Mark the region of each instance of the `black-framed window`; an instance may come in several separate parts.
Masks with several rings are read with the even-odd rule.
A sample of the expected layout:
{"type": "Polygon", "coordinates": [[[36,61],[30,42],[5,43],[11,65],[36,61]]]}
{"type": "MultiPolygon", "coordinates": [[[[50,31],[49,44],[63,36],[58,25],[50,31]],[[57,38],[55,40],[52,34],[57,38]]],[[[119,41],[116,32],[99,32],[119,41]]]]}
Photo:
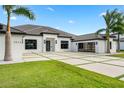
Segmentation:
{"type": "Polygon", "coordinates": [[[83,49],[84,47],[84,43],[79,43],[78,45],[78,49],[83,49]]]}
{"type": "Polygon", "coordinates": [[[37,40],[27,39],[25,41],[25,49],[37,49],[37,40]]]}
{"type": "Polygon", "coordinates": [[[69,42],[67,41],[61,41],[61,49],[68,49],[69,42]]]}
{"type": "Polygon", "coordinates": [[[110,42],[110,49],[112,49],[112,42],[110,42]]]}

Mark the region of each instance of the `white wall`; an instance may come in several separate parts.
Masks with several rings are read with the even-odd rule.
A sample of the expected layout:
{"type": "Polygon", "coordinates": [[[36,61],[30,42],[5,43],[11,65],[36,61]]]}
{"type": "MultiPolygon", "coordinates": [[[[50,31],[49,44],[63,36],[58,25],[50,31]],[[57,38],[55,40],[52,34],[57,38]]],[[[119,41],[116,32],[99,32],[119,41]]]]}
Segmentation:
{"type": "MultiPolygon", "coordinates": [[[[44,39],[45,41],[49,39],[52,39],[51,43],[52,41],[55,42],[56,39],[58,43],[58,38],[57,38],[57,35],[54,34],[43,34],[42,44],[43,44],[43,47],[42,48],[43,48],[43,52],[46,52],[46,43],[44,44],[44,39]],[[53,40],[54,40],[54,41],[53,40]]],[[[54,43],[54,44],[53,43],[51,47],[54,47],[55,48],[54,51],[56,51],[57,48],[57,44],[54,43]],[[55,45],[55,46],[53,46],[53,45],[55,45]]]]}
{"type": "Polygon", "coordinates": [[[24,35],[12,35],[12,52],[13,60],[18,60],[22,59],[23,51],[23,38],[22,40],[23,36],[24,35]]]}
{"type": "MultiPolygon", "coordinates": [[[[58,37],[57,35],[53,34],[43,34],[43,42],[42,40],[43,44],[43,52],[46,52],[46,44],[44,44],[44,40],[53,39],[54,41],[53,40],[54,44],[54,49],[55,47],[54,51],[57,52],[67,51],[71,51],[71,39],[70,38],[58,37]],[[61,49],[61,43],[62,39],[64,41],[68,41],[69,42],[69,46],[68,49],[61,49]],[[57,45],[55,42],[57,39],[57,45]]],[[[52,47],[53,47],[53,46],[52,45],[52,47]]]]}
{"type": "Polygon", "coordinates": [[[97,42],[96,49],[96,53],[105,53],[106,51],[106,41],[104,40],[97,40],[98,44],[97,42]]]}
{"type": "Polygon", "coordinates": [[[42,42],[43,44],[43,37],[41,36],[35,36],[29,35],[25,35],[23,38],[23,52],[25,53],[38,52],[42,52],[43,50],[42,51],[43,47],[42,49],[43,45],[42,42]],[[28,39],[37,40],[37,49],[25,49],[25,39],[28,39]]]}
{"type": "MultiPolygon", "coordinates": [[[[49,34],[44,34],[43,36],[39,36],[23,35],[18,35],[12,34],[12,55],[15,61],[15,59],[20,59],[22,58],[22,54],[24,53],[33,52],[46,52],[46,44],[44,44],[44,40],[51,39],[53,39],[53,43],[54,42],[57,40],[57,45],[55,42],[54,45],[55,45],[54,49],[55,47],[55,52],[70,51],[76,51],[74,52],[78,51],[78,43],[89,42],[95,42],[95,52],[98,53],[105,53],[107,49],[106,41],[104,40],[97,40],[85,41],[71,42],[71,39],[70,38],[66,38],[58,37],[57,35],[49,34]],[[33,39],[37,40],[37,49],[25,50],[25,39],[33,39]],[[61,41],[68,41],[69,43],[69,48],[67,49],[61,49],[61,41]],[[97,45],[96,43],[97,41],[97,45]]],[[[3,60],[4,56],[5,42],[5,36],[4,34],[0,34],[0,60],[3,60]]],[[[111,53],[115,53],[116,51],[116,47],[117,45],[115,40],[114,42],[112,38],[110,38],[110,40],[112,43],[112,47],[111,51],[110,49],[111,53]]],[[[124,42],[121,42],[121,46],[120,47],[124,49],[124,42]]]]}
{"type": "Polygon", "coordinates": [[[74,52],[78,52],[78,42],[72,42],[71,45],[71,51],[74,52]]]}
{"type": "MultiPolygon", "coordinates": [[[[22,59],[23,47],[22,39],[22,35],[13,35],[12,33],[12,56],[13,60],[18,60],[22,59]]],[[[4,58],[4,56],[5,52],[4,54],[5,48],[5,34],[0,34],[0,60],[3,60],[4,58]]]]}
{"type": "MultiPolygon", "coordinates": [[[[107,41],[103,40],[98,40],[98,53],[106,53],[107,51],[107,41]]],[[[113,38],[110,38],[110,42],[112,43],[112,48],[110,49],[110,53],[116,53],[116,41],[113,40],[113,38]]],[[[97,48],[96,47],[96,49],[97,49],[97,48]]]]}
{"type": "Polygon", "coordinates": [[[113,38],[110,38],[110,40],[112,43],[112,48],[110,49],[110,53],[116,53],[117,45],[116,41],[113,40],[113,38]]]}
{"type": "MultiPolygon", "coordinates": [[[[82,41],[72,42],[71,51],[75,51],[74,52],[78,51],[78,43],[82,43],[91,42],[95,42],[95,51],[96,53],[99,52],[99,46],[98,48],[99,43],[98,40],[91,40],[87,41],[82,41]],[[97,46],[96,44],[97,41],[97,46]]],[[[102,44],[102,43],[101,42],[101,44],[102,44]]]]}
{"type": "MultiPolygon", "coordinates": [[[[106,47],[107,49],[106,45],[106,41],[104,40],[91,40],[87,41],[84,41],[72,42],[71,46],[72,44],[71,51],[76,51],[74,52],[78,51],[78,43],[92,42],[95,42],[95,52],[98,53],[105,53],[106,51],[106,47]],[[97,43],[96,44],[96,42],[97,42],[97,43]]],[[[111,52],[115,52],[116,48],[115,50],[116,44],[114,44],[115,42],[111,45],[113,45],[111,51],[111,52]]]]}
{"type": "MultiPolygon", "coordinates": [[[[124,42],[120,42],[120,50],[124,50],[124,42]]],[[[123,38],[124,38],[124,35],[120,35],[120,39],[123,38]]],[[[116,42],[116,44],[116,50],[118,47],[116,42]]],[[[118,35],[115,35],[116,37],[117,40],[118,35]]]]}
{"type": "Polygon", "coordinates": [[[67,51],[71,51],[71,39],[70,38],[66,38],[58,37],[57,44],[56,51],[61,52],[67,51]],[[68,49],[61,49],[61,41],[68,41],[69,43],[68,49]]]}
{"type": "Polygon", "coordinates": [[[0,34],[0,60],[3,60],[4,59],[4,55],[5,45],[5,35],[4,34],[0,34]]]}
{"type": "Polygon", "coordinates": [[[120,50],[124,50],[124,42],[120,42],[120,50]]]}

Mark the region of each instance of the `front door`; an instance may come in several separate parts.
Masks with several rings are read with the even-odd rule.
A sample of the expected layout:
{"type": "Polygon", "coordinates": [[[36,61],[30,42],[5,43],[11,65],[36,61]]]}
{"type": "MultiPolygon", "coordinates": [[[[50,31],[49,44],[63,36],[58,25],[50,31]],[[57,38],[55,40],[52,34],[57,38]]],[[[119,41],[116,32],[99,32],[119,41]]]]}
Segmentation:
{"type": "Polygon", "coordinates": [[[50,51],[50,41],[46,41],[46,51],[50,51]]]}

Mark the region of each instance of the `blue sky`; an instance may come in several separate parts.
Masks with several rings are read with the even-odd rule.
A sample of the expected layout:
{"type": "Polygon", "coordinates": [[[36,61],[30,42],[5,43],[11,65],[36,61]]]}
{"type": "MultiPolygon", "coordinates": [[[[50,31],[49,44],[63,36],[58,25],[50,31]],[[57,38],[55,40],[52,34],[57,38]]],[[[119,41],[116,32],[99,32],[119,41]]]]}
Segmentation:
{"type": "MultiPolygon", "coordinates": [[[[67,32],[79,35],[81,34],[92,33],[96,31],[101,28],[105,27],[104,21],[101,15],[102,14],[104,14],[107,9],[111,9],[110,10],[117,8],[122,11],[124,11],[124,6],[107,6],[95,5],[97,6],[91,5],[80,5],[82,6],[76,5],[38,5],[34,5],[30,6],[25,6],[29,8],[34,12],[36,16],[36,20],[35,21],[31,21],[24,17],[12,15],[11,20],[11,25],[13,26],[25,24],[36,24],[40,25],[49,26],[55,28],[60,29],[67,32]]],[[[4,11],[0,7],[0,14],[1,12],[0,21],[1,23],[5,23],[6,25],[6,15],[4,11]]]]}

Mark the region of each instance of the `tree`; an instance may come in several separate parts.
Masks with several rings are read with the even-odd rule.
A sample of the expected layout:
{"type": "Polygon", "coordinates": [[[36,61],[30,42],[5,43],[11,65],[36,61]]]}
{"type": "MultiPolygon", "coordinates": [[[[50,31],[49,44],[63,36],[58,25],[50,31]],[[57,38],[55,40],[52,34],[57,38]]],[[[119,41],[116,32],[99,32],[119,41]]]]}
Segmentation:
{"type": "Polygon", "coordinates": [[[124,14],[122,12],[118,12],[117,15],[118,15],[117,18],[117,22],[113,29],[112,28],[112,32],[117,34],[117,50],[120,51],[120,35],[124,34],[124,14]]]}
{"type": "Polygon", "coordinates": [[[3,5],[3,7],[2,5],[3,9],[7,14],[7,29],[5,37],[5,52],[4,61],[12,61],[13,59],[12,60],[11,47],[11,34],[10,23],[10,19],[11,15],[24,16],[32,20],[36,19],[35,18],[35,17],[32,11],[27,8],[22,6],[12,5],[3,5]]]}
{"type": "Polygon", "coordinates": [[[107,53],[110,53],[110,34],[116,23],[117,13],[117,9],[115,9],[112,11],[107,10],[105,15],[103,15],[103,17],[105,21],[106,27],[98,30],[97,33],[98,34],[105,31],[105,34],[107,42],[107,53]]]}

